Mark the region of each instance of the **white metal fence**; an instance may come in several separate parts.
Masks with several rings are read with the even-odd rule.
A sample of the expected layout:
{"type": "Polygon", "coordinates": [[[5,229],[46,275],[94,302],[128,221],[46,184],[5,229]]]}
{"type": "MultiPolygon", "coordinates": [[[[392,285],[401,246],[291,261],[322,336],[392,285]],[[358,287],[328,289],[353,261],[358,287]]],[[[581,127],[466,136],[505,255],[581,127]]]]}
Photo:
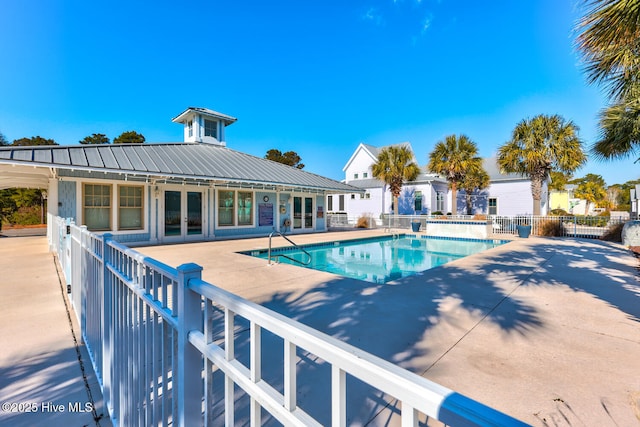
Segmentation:
{"type": "Polygon", "coordinates": [[[544,235],[548,233],[558,236],[592,238],[600,238],[613,228],[630,220],[624,217],[592,216],[534,216],[530,215],[514,216],[477,216],[459,215],[455,216],[449,215],[384,215],[379,218],[375,218],[371,216],[349,216],[345,214],[328,214],[329,226],[333,228],[357,228],[358,223],[367,224],[365,228],[379,228],[405,230],[412,230],[413,224],[421,224],[420,230],[424,231],[426,222],[432,220],[463,221],[489,221],[493,234],[502,235],[515,235],[518,231],[518,226],[531,226],[531,235],[544,235]],[[557,225],[555,228],[549,225],[557,225]]]}
{"type": "Polygon", "coordinates": [[[553,235],[561,237],[601,238],[607,234],[612,229],[620,224],[624,224],[629,219],[621,217],[591,216],[522,216],[510,217],[492,216],[489,220],[491,221],[493,233],[498,234],[517,234],[517,226],[531,226],[531,233],[534,235],[553,235]]]}
{"type": "Polygon", "coordinates": [[[129,426],[261,425],[274,424],[307,426],[328,424],[339,426],[362,421],[349,418],[353,408],[347,383],[354,377],[376,390],[375,399],[383,406],[398,400],[391,407],[401,418],[403,426],[414,426],[429,419],[456,426],[525,425],[519,421],[363,351],[201,280],[201,267],[191,263],[172,268],[111,240],[110,234],[99,236],[60,218],[50,217],[49,244],[63,265],[68,265],[72,301],[114,425],[129,426]],[[298,373],[303,362],[328,367],[326,411],[318,411],[299,402],[298,373]]]}

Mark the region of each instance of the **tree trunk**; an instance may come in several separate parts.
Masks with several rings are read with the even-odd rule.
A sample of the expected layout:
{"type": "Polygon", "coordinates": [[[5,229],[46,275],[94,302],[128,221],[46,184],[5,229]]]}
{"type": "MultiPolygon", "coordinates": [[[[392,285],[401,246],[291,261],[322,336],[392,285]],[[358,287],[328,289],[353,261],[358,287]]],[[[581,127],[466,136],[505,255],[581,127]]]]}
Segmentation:
{"type": "Polygon", "coordinates": [[[452,199],[452,204],[451,211],[452,215],[457,215],[457,184],[453,181],[451,185],[452,199]]]}
{"type": "Polygon", "coordinates": [[[466,211],[467,215],[473,215],[472,210],[473,206],[472,205],[472,195],[469,193],[465,191],[466,207],[466,211]]]}
{"type": "Polygon", "coordinates": [[[542,179],[538,177],[531,176],[531,184],[533,203],[533,215],[537,216],[541,215],[541,208],[542,186],[542,179]]]}

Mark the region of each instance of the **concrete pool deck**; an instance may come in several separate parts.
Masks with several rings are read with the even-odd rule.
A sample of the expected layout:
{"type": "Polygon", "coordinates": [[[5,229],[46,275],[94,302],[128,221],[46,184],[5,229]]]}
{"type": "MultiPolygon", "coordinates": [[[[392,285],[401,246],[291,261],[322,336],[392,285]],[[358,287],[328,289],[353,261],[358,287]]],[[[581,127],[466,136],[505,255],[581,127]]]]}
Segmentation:
{"type": "MultiPolygon", "coordinates": [[[[567,238],[539,238],[521,239],[422,273],[385,284],[375,284],[285,264],[268,266],[265,260],[242,255],[235,252],[268,247],[268,238],[248,239],[136,248],[141,252],[173,266],[192,261],[203,266],[205,280],[379,356],[434,381],[533,425],[640,425],[640,285],[636,268],[639,262],[621,245],[599,241],[567,238]]],[[[364,237],[380,234],[377,230],[292,236],[294,242],[301,244],[364,237]]],[[[387,424],[387,420],[369,411],[372,425],[387,424]]],[[[283,238],[274,238],[274,246],[287,246],[283,238]]]]}
{"type": "MultiPolygon", "coordinates": [[[[174,267],[189,261],[204,266],[203,279],[316,328],[533,425],[640,426],[640,287],[636,259],[621,245],[592,240],[535,238],[518,240],[411,277],[380,285],[284,264],[269,267],[264,260],[234,253],[238,251],[268,247],[266,238],[135,248],[174,267]]],[[[53,257],[48,251],[46,237],[0,238],[0,267],[4,277],[0,282],[0,401],[64,403],[88,399],[72,339],[53,257]]],[[[67,413],[61,414],[19,415],[0,412],[0,424],[23,425],[96,425],[91,414],[67,413]]],[[[292,236],[298,244],[373,236],[379,232],[361,231],[292,236]]],[[[103,414],[99,390],[84,347],[80,346],[98,414],[103,414]]],[[[394,425],[382,413],[370,412],[371,425],[394,425]]],[[[284,246],[284,239],[274,239],[274,246],[284,246]]],[[[110,421],[103,419],[98,424],[107,425],[110,421]]]]}

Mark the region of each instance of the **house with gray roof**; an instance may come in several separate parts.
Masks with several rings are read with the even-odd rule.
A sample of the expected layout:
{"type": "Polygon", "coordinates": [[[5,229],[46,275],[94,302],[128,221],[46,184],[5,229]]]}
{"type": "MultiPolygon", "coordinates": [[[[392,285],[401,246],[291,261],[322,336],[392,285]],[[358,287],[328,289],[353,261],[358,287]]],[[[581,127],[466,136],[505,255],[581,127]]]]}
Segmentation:
{"type": "MultiPolygon", "coordinates": [[[[340,194],[332,194],[328,196],[327,207],[330,212],[345,212],[350,216],[371,215],[375,218],[393,212],[393,198],[387,185],[372,176],[372,166],[377,160],[378,154],[383,147],[375,147],[361,142],[343,168],[345,175],[344,183],[362,190],[362,193],[340,194]]],[[[439,175],[422,172],[415,181],[404,183],[401,194],[398,201],[400,214],[427,214],[437,211],[446,212],[450,203],[450,199],[447,181],[439,175]]],[[[406,142],[398,145],[405,145],[413,152],[410,143],[406,142]]]]}
{"type": "MultiPolygon", "coordinates": [[[[343,212],[351,216],[371,215],[376,218],[383,214],[393,213],[393,199],[389,190],[385,183],[372,177],[372,168],[382,148],[360,143],[344,167],[345,177],[344,183],[362,189],[363,193],[341,194],[329,194],[326,208],[331,212],[343,212]]],[[[530,179],[517,174],[506,174],[500,172],[495,158],[484,158],[483,166],[490,178],[490,186],[486,189],[472,193],[472,214],[484,214],[505,216],[530,215],[533,211],[533,202],[530,179]]],[[[452,205],[449,185],[445,178],[437,174],[427,173],[426,166],[421,166],[423,171],[415,181],[404,183],[399,200],[399,213],[407,215],[430,214],[436,212],[449,213],[452,205]]],[[[458,190],[457,195],[457,214],[466,214],[466,199],[464,190],[458,190]]],[[[543,186],[542,215],[548,212],[548,191],[546,182],[543,186]]],[[[407,146],[413,151],[410,143],[406,142],[399,144],[407,146]]]]}
{"type": "MultiPolygon", "coordinates": [[[[531,190],[531,181],[529,177],[513,173],[502,173],[499,168],[495,157],[483,158],[483,166],[490,179],[490,184],[487,189],[477,192],[472,196],[473,205],[473,213],[504,216],[533,215],[533,198],[531,190]]],[[[546,215],[549,210],[549,194],[548,187],[549,179],[543,183],[541,203],[541,215],[546,215]]],[[[465,209],[464,190],[458,193],[458,205],[459,211],[465,209]]]]}
{"type": "Polygon", "coordinates": [[[225,128],[235,122],[236,118],[207,109],[190,107],[172,120],[184,126],[184,142],[162,143],[55,146],[0,146],[0,188],[22,187],[47,189],[48,213],[70,219],[92,231],[113,233],[115,239],[128,244],[148,244],[267,235],[274,231],[298,233],[326,231],[326,194],[361,193],[359,188],[318,175],[231,149],[226,146],[225,128]]]}

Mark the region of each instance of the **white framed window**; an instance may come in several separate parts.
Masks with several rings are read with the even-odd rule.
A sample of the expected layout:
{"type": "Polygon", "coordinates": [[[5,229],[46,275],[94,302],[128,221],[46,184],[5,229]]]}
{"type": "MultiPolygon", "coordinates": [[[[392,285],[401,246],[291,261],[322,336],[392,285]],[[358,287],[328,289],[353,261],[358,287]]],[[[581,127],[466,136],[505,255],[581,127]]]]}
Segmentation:
{"type": "Polygon", "coordinates": [[[358,179],[359,176],[356,172],[354,175],[354,179],[358,179]]]}
{"type": "Polygon", "coordinates": [[[188,133],[188,137],[192,137],[193,135],[193,121],[191,120],[189,120],[187,124],[188,133]]]}
{"type": "Polygon", "coordinates": [[[204,136],[207,137],[211,137],[216,138],[218,137],[217,132],[217,122],[212,120],[205,119],[204,122],[204,136]]]}
{"type": "Polygon", "coordinates": [[[248,192],[238,191],[237,196],[238,206],[237,221],[237,225],[244,226],[253,225],[253,192],[248,192]]]}
{"type": "Polygon", "coordinates": [[[90,231],[102,231],[111,230],[111,185],[93,184],[83,184],[83,222],[90,231]]]}
{"type": "Polygon", "coordinates": [[[497,209],[497,198],[489,198],[488,201],[488,214],[491,215],[497,215],[498,210],[497,209]]]}
{"type": "Polygon", "coordinates": [[[143,186],[126,186],[120,185],[118,188],[118,230],[138,230],[143,228],[143,214],[144,210],[143,195],[143,186]]]}
{"type": "Polygon", "coordinates": [[[421,212],[422,210],[422,193],[421,191],[417,191],[415,192],[414,205],[414,210],[417,212],[421,212]]]}
{"type": "Polygon", "coordinates": [[[340,211],[344,211],[345,209],[345,199],[344,195],[339,195],[339,205],[338,210],[340,211]]]}
{"type": "Polygon", "coordinates": [[[436,192],[436,204],[435,211],[439,211],[444,213],[444,193],[442,192],[436,192]]]}
{"type": "Polygon", "coordinates": [[[363,178],[368,178],[368,173],[366,172],[363,173],[363,178]]]}
{"type": "Polygon", "coordinates": [[[327,199],[327,208],[329,212],[333,211],[333,196],[331,195],[329,195],[327,199]]]}
{"type": "Polygon", "coordinates": [[[254,204],[253,200],[254,196],[253,192],[246,191],[224,190],[218,190],[218,226],[222,227],[233,226],[251,226],[254,222],[253,208],[254,204]]]}

